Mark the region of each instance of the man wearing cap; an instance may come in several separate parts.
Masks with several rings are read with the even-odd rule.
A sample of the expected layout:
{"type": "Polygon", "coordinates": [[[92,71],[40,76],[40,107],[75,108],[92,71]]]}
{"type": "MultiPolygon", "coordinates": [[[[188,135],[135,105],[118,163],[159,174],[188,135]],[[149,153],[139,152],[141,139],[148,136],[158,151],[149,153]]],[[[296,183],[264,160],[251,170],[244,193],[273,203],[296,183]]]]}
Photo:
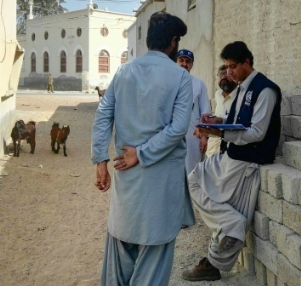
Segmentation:
{"type": "MultiPolygon", "coordinates": [[[[186,169],[188,175],[192,171],[197,163],[203,160],[207,147],[208,136],[203,136],[199,139],[192,135],[195,129],[195,125],[199,123],[202,114],[210,113],[211,111],[207,90],[205,83],[201,80],[196,77],[191,75],[192,79],[193,91],[193,105],[192,110],[191,119],[188,131],[186,135],[187,153],[185,161],[186,169]]],[[[177,54],[177,64],[186,69],[189,73],[193,66],[194,60],[194,53],[186,49],[180,49],[177,54]]]]}
{"type": "MultiPolygon", "coordinates": [[[[227,72],[227,68],[225,65],[221,65],[218,70],[217,76],[218,78],[218,84],[220,89],[216,91],[215,95],[215,99],[216,105],[214,115],[221,118],[226,119],[230,111],[231,105],[235,97],[237,84],[233,81],[231,77],[228,76],[227,72]]],[[[208,140],[206,156],[209,157],[219,152],[221,143],[221,138],[216,136],[211,136],[208,140]]]]}

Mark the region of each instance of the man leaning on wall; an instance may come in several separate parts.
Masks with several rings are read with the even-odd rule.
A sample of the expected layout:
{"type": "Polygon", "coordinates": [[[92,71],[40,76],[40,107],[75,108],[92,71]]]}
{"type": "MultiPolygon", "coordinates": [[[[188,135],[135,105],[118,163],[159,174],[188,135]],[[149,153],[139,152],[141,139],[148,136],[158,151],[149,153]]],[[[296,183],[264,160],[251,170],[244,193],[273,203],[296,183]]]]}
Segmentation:
{"type": "MultiPolygon", "coordinates": [[[[238,85],[237,93],[230,109],[226,124],[243,124],[247,129],[243,131],[231,130],[223,130],[212,128],[196,128],[195,133],[196,137],[214,135],[223,138],[227,143],[225,153],[219,153],[206,159],[195,168],[189,175],[189,188],[193,202],[201,214],[204,221],[210,229],[212,233],[207,256],[200,260],[199,264],[192,269],[182,272],[182,278],[191,281],[197,281],[208,280],[212,281],[221,279],[220,270],[227,271],[232,269],[243,246],[248,228],[252,220],[260,185],[260,165],[273,163],[280,136],[281,123],[280,116],[281,92],[279,87],[265,76],[253,68],[253,55],[244,42],[236,41],[225,46],[220,55],[227,68],[228,74],[238,85]]],[[[217,117],[211,118],[207,115],[203,115],[202,120],[205,124],[216,123],[223,123],[222,118],[217,117]]]]}

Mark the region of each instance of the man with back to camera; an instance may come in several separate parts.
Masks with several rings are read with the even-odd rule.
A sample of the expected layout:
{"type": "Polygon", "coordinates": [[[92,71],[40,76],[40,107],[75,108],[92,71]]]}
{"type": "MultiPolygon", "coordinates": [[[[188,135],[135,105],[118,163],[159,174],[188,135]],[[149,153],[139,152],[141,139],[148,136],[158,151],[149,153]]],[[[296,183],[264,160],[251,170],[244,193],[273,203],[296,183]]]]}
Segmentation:
{"type": "MultiPolygon", "coordinates": [[[[233,81],[231,77],[228,76],[227,72],[227,68],[225,65],[221,65],[218,70],[217,76],[219,81],[218,84],[220,89],[216,91],[215,96],[216,105],[214,115],[221,118],[226,119],[229,113],[231,105],[235,97],[237,84],[233,81]]],[[[220,151],[221,139],[220,137],[212,136],[208,140],[206,155],[208,157],[212,156],[220,151]]]]}
{"type": "Polygon", "coordinates": [[[167,286],[169,281],[172,267],[176,237],[183,225],[190,225],[194,223],[193,211],[186,182],[185,162],[186,150],[185,135],[188,129],[192,107],[192,90],[191,75],[175,63],[180,38],[186,34],[187,28],[183,21],[177,17],[163,12],[158,12],[151,15],[147,36],[148,53],[120,66],[108,88],[96,111],[92,134],[92,163],[97,164],[96,173],[96,187],[104,193],[111,187],[111,179],[107,166],[110,141],[114,124],[115,128],[115,148],[118,155],[113,159],[115,162],[107,234],[101,279],[101,286],[126,285],[135,286],[139,285],[148,286],[154,285],[167,286]]]}
{"type": "MultiPolygon", "coordinates": [[[[231,124],[235,123],[243,125],[248,129],[244,131],[222,130],[211,128],[196,128],[194,136],[215,135],[221,137],[228,143],[226,152],[217,154],[208,158],[203,162],[198,164],[189,177],[189,188],[193,202],[200,212],[204,221],[211,230],[212,235],[208,251],[208,257],[203,258],[193,269],[182,272],[182,278],[191,281],[197,281],[208,280],[212,281],[221,279],[220,270],[229,271],[233,267],[244,244],[246,233],[253,217],[256,202],[260,185],[260,165],[273,163],[277,146],[279,141],[281,125],[280,115],[281,93],[280,88],[265,76],[253,69],[253,55],[244,42],[236,41],[225,46],[221,53],[221,57],[227,67],[228,75],[239,84],[236,96],[231,106],[226,123],[231,124]]],[[[205,123],[222,123],[222,117],[210,118],[205,114],[201,120],[205,123]]]]}
{"type": "MultiPolygon", "coordinates": [[[[203,135],[200,139],[192,135],[195,129],[195,125],[199,123],[202,114],[206,114],[211,112],[211,110],[206,86],[204,82],[196,77],[191,75],[192,79],[193,93],[193,105],[191,117],[191,120],[188,131],[185,137],[187,146],[187,153],[185,161],[186,167],[187,175],[193,170],[197,163],[204,159],[207,146],[208,137],[204,136],[203,135]]],[[[194,53],[186,49],[181,49],[177,54],[177,64],[186,69],[190,73],[194,63],[194,53]]]]}

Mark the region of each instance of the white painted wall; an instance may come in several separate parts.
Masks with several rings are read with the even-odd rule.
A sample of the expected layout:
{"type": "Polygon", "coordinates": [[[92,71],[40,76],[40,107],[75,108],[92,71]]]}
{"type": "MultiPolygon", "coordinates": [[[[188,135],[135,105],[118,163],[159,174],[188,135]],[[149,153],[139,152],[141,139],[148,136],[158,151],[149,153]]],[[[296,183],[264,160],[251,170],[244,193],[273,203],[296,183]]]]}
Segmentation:
{"type": "Polygon", "coordinates": [[[147,50],[146,39],[148,27],[148,23],[151,16],[154,12],[161,11],[165,9],[165,3],[163,2],[154,2],[151,0],[147,0],[138,10],[135,16],[137,17],[136,24],[136,29],[137,37],[136,39],[137,51],[136,55],[139,56],[143,55],[147,50]],[[141,29],[141,38],[139,38],[139,29],[141,29]]]}
{"type": "Polygon", "coordinates": [[[150,0],[147,1],[140,7],[135,16],[137,17],[136,26],[137,37],[139,34],[139,28],[141,25],[142,36],[140,40],[137,38],[137,52],[137,56],[144,54],[147,50],[146,43],[146,38],[149,19],[154,12],[165,10],[167,12],[180,18],[184,21],[188,28],[187,34],[181,39],[179,48],[185,48],[193,51],[195,58],[194,66],[190,73],[197,77],[203,79],[208,89],[208,94],[210,98],[214,93],[214,75],[215,73],[213,69],[214,64],[213,45],[213,10],[214,8],[213,1],[209,0],[196,0],[197,4],[195,8],[188,11],[188,0],[165,0],[165,2],[154,2],[150,0]]]}
{"type": "Polygon", "coordinates": [[[136,58],[137,47],[136,40],[137,39],[136,22],[134,22],[128,29],[128,60],[130,60],[136,58]]]}
{"type": "Polygon", "coordinates": [[[1,80],[0,89],[0,98],[1,96],[0,105],[0,156],[3,156],[5,151],[5,147],[10,141],[10,134],[14,123],[15,117],[16,95],[17,85],[20,74],[21,66],[23,58],[23,51],[16,39],[16,0],[0,0],[2,24],[0,26],[0,76],[1,80]]]}

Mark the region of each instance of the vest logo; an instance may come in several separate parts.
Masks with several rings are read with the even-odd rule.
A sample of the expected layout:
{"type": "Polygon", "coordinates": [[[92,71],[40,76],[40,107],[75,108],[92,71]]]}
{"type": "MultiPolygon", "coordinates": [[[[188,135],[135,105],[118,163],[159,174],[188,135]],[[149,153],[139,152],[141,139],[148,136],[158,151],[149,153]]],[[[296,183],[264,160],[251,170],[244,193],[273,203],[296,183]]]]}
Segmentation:
{"type": "Polygon", "coordinates": [[[246,95],[246,98],[245,105],[250,106],[252,98],[253,91],[248,91],[246,95]]]}

